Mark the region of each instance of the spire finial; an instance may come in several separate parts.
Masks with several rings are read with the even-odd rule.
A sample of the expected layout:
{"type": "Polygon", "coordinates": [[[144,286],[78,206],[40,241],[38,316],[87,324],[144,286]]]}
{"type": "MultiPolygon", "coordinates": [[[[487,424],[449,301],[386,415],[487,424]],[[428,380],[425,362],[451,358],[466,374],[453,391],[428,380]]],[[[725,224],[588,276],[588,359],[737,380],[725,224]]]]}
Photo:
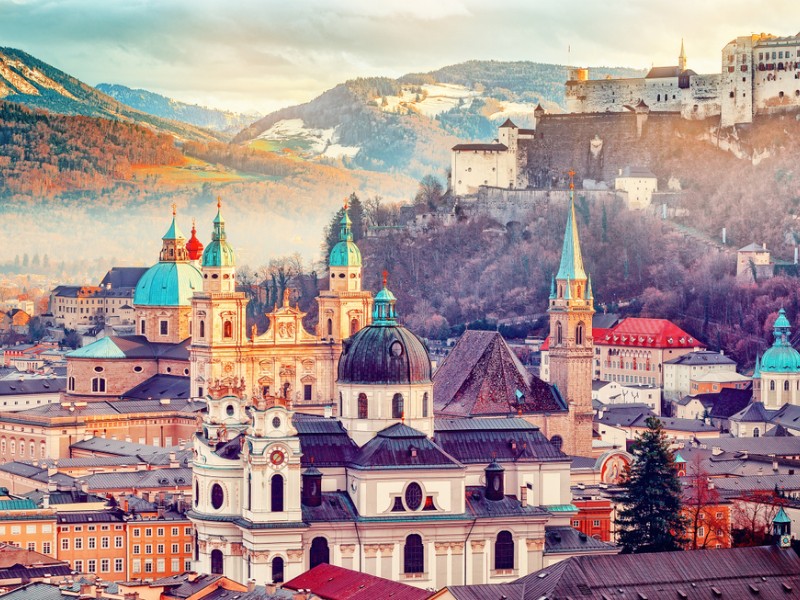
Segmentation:
{"type": "Polygon", "coordinates": [[[349,207],[349,198],[347,197],[345,197],[343,207],[345,211],[347,211],[349,207]]]}
{"type": "Polygon", "coordinates": [[[171,205],[172,209],[172,214],[174,218],[176,215],[177,207],[176,203],[174,203],[171,205]]]}
{"type": "Polygon", "coordinates": [[[383,287],[385,288],[387,284],[388,276],[388,271],[386,270],[385,269],[382,273],[382,279],[383,287]]]}
{"type": "Polygon", "coordinates": [[[220,209],[221,209],[221,197],[219,194],[217,197],[217,208],[220,209]]]}
{"type": "Polygon", "coordinates": [[[570,190],[574,190],[574,175],[577,173],[573,170],[569,170],[568,174],[570,178],[569,188],[570,190]]]}

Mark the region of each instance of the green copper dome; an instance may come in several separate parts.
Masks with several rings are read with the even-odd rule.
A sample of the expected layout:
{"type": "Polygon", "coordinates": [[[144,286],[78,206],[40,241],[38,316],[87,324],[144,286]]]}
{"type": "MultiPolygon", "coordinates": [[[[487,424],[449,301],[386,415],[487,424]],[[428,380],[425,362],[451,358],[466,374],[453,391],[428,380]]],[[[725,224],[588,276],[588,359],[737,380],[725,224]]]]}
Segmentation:
{"type": "Polygon", "coordinates": [[[190,306],[193,293],[202,290],[202,275],[196,267],[186,262],[159,262],[145,272],[139,281],[135,290],[133,301],[134,306],[190,306]]]}
{"type": "Polygon", "coordinates": [[[212,236],[212,240],[205,249],[202,256],[202,267],[231,267],[235,266],[235,254],[233,248],[227,243],[224,223],[218,203],[218,212],[213,222],[214,226],[212,236]]]}
{"type": "Polygon", "coordinates": [[[773,346],[768,349],[761,358],[760,367],[760,373],[789,373],[800,372],[800,353],[792,347],[790,342],[791,326],[789,321],[786,317],[784,309],[780,309],[778,317],[775,322],[773,331],[774,341],[773,346]]]}
{"type": "Polygon", "coordinates": [[[352,221],[350,220],[347,208],[345,208],[343,217],[340,221],[340,230],[339,241],[333,248],[330,253],[329,262],[329,267],[362,267],[362,259],[360,251],[357,245],[353,242],[352,227],[352,221]]]}

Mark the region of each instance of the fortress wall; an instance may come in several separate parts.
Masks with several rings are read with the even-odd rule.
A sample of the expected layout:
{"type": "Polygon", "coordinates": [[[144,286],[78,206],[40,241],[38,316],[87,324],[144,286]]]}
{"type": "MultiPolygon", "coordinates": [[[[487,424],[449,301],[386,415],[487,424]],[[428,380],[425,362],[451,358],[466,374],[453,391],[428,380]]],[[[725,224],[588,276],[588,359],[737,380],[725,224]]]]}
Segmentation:
{"type": "MultiPolygon", "coordinates": [[[[557,202],[565,205],[569,200],[569,190],[565,189],[547,190],[513,190],[489,187],[482,187],[474,200],[466,200],[462,202],[462,207],[468,212],[486,214],[504,225],[513,220],[524,224],[537,217],[538,212],[552,202],[557,202]]],[[[614,190],[576,190],[576,196],[583,196],[590,202],[614,201],[617,196],[614,190]]]]}
{"type": "Polygon", "coordinates": [[[599,181],[612,181],[620,169],[629,166],[647,167],[664,177],[668,174],[659,173],[658,157],[669,148],[678,132],[688,136],[695,135],[705,125],[682,119],[679,113],[650,113],[643,122],[641,139],[637,134],[636,115],[630,112],[621,113],[554,115],[545,115],[537,127],[537,137],[532,140],[520,140],[520,145],[525,147],[526,161],[522,168],[526,171],[529,184],[536,188],[566,187],[566,172],[571,168],[577,172],[579,179],[593,179],[599,181]]]}
{"type": "MultiPolygon", "coordinates": [[[[754,84],[755,110],[756,114],[772,114],[800,107],[800,71],[793,68],[789,70],[757,71],[753,74],[754,84]]],[[[791,62],[792,68],[795,63],[791,62]]]]}

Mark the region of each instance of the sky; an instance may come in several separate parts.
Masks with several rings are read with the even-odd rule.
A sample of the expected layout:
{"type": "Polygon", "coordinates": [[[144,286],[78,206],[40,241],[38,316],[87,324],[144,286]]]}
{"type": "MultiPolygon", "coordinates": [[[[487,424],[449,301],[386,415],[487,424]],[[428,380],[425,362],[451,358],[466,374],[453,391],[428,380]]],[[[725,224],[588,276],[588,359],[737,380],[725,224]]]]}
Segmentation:
{"type": "Polygon", "coordinates": [[[690,0],[424,0],[222,0],[0,0],[0,45],[18,48],[92,85],[105,82],[147,89],[187,102],[240,111],[267,113],[282,107],[305,102],[345,80],[361,76],[397,76],[411,72],[427,71],[472,59],[519,60],[586,66],[624,66],[640,68],[676,64],[682,37],[685,41],[689,67],[700,73],[719,72],[721,47],[736,36],[764,32],[792,36],[800,30],[800,3],[789,0],[744,1],[690,0]]]}

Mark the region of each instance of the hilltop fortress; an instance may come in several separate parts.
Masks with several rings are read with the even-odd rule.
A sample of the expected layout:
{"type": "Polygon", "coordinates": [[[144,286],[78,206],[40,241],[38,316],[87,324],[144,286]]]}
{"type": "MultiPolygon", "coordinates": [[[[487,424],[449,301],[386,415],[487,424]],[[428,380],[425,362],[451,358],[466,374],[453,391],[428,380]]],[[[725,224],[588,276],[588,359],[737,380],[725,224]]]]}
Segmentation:
{"type": "Polygon", "coordinates": [[[588,68],[571,68],[566,85],[566,103],[568,114],[549,114],[540,106],[535,110],[534,129],[519,129],[509,119],[500,126],[497,139],[491,143],[458,144],[451,149],[451,189],[458,196],[477,194],[480,188],[512,190],[566,188],[563,165],[573,165],[585,180],[612,183],[626,167],[655,168],[659,163],[659,155],[675,136],[697,137],[712,128],[752,123],[755,116],[775,114],[800,109],[800,35],[786,37],[761,34],[735,38],[723,48],[721,73],[700,75],[688,68],[683,42],[676,66],[654,67],[642,78],[590,80],[588,68]]]}

